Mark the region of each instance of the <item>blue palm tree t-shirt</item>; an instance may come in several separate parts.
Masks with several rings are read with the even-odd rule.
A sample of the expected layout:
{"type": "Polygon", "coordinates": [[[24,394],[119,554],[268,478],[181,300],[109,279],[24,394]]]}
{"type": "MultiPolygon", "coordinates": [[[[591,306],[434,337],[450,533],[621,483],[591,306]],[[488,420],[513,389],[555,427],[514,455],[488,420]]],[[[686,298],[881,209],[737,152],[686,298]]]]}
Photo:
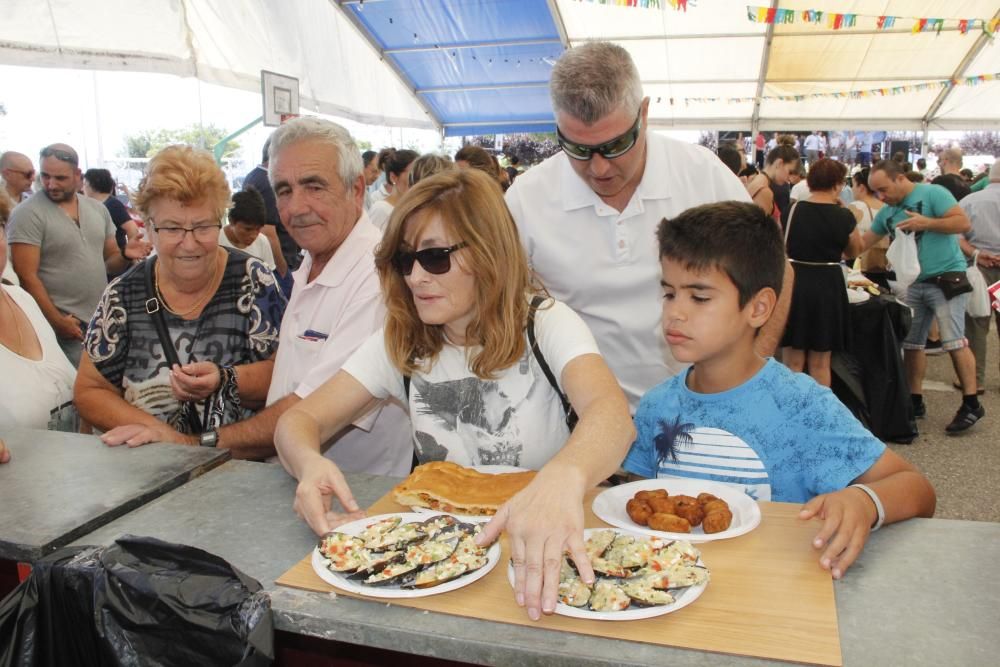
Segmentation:
{"type": "Polygon", "coordinates": [[[647,478],[678,477],[702,479],[731,484],[757,500],[803,503],[817,495],[843,489],[872,466],[884,452],[886,446],[865,429],[828,388],[822,387],[806,374],[794,373],[773,359],[768,359],[764,367],[743,385],[717,394],[697,394],[686,387],[686,372],[653,388],[642,397],[635,418],[637,436],[623,465],[627,471],[647,478]]]}

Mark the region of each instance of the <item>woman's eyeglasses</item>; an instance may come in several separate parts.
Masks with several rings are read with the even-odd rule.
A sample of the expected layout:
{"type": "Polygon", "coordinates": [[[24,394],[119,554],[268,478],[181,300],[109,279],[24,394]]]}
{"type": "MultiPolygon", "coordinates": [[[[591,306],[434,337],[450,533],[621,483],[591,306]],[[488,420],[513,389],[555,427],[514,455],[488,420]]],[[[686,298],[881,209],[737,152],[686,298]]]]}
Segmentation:
{"type": "Polygon", "coordinates": [[[180,242],[189,231],[197,241],[208,241],[218,236],[218,231],[222,225],[214,224],[202,224],[191,227],[183,227],[165,223],[164,225],[154,224],[152,226],[153,230],[164,240],[170,242],[180,242]]]}
{"type": "Polygon", "coordinates": [[[565,138],[557,127],[558,144],[570,158],[580,161],[589,161],[595,154],[599,154],[606,159],[613,159],[621,156],[633,148],[636,144],[641,127],[641,107],[631,128],[624,133],[608,141],[598,145],[588,145],[575,143],[565,138]]]}
{"type": "Polygon", "coordinates": [[[414,262],[417,261],[426,272],[437,275],[448,273],[451,268],[451,262],[450,255],[454,252],[468,246],[468,242],[461,242],[449,247],[426,248],[418,251],[399,251],[392,257],[392,264],[401,275],[407,276],[412,273],[414,262]]]}

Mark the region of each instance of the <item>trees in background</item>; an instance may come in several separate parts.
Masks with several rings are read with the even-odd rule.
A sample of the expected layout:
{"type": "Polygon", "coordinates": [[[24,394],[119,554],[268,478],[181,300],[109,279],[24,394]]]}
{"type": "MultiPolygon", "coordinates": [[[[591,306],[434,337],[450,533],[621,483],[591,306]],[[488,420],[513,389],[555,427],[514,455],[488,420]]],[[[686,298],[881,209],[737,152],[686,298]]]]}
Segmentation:
{"type": "MultiPolygon", "coordinates": [[[[226,129],[220,128],[213,124],[207,125],[192,124],[186,127],[174,129],[145,130],[125,137],[124,157],[135,158],[146,158],[151,157],[164,147],[175,144],[186,144],[206,149],[211,151],[215,145],[230,133],[226,129]]],[[[234,156],[240,149],[240,144],[236,141],[229,141],[223,154],[224,158],[234,156]]]]}

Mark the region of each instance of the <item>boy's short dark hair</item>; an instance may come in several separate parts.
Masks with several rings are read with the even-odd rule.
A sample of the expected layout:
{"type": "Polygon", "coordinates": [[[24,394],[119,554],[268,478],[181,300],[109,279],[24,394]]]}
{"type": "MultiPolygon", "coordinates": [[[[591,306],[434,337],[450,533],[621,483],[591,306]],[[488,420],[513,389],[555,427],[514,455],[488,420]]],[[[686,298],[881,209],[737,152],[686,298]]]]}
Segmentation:
{"type": "Polygon", "coordinates": [[[103,194],[109,194],[114,192],[115,188],[115,182],[109,170],[97,168],[90,168],[84,174],[84,178],[91,188],[96,191],[103,194]]]}
{"type": "Polygon", "coordinates": [[[700,272],[716,268],[726,273],[738,290],[741,310],[762,288],[770,287],[780,296],[785,266],[785,253],[783,239],[775,221],[754,204],[732,201],[728,201],[692,207],[673,218],[661,221],[657,233],[660,259],[680,262],[689,270],[700,272]]]}
{"type": "Polygon", "coordinates": [[[228,215],[229,223],[243,223],[255,226],[263,226],[267,221],[267,212],[263,198],[257,190],[251,187],[246,190],[235,192],[232,196],[232,206],[229,210],[228,215]]]}

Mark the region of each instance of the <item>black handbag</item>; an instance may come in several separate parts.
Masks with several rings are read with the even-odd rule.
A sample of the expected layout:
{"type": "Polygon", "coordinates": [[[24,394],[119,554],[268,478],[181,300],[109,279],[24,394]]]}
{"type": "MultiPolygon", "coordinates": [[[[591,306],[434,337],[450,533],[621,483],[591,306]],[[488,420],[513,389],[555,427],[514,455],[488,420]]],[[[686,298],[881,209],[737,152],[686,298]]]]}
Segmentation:
{"type": "Polygon", "coordinates": [[[973,288],[965,271],[953,271],[940,274],[926,280],[926,282],[937,285],[942,291],[946,299],[950,300],[955,297],[964,294],[972,292],[973,288]]]}

